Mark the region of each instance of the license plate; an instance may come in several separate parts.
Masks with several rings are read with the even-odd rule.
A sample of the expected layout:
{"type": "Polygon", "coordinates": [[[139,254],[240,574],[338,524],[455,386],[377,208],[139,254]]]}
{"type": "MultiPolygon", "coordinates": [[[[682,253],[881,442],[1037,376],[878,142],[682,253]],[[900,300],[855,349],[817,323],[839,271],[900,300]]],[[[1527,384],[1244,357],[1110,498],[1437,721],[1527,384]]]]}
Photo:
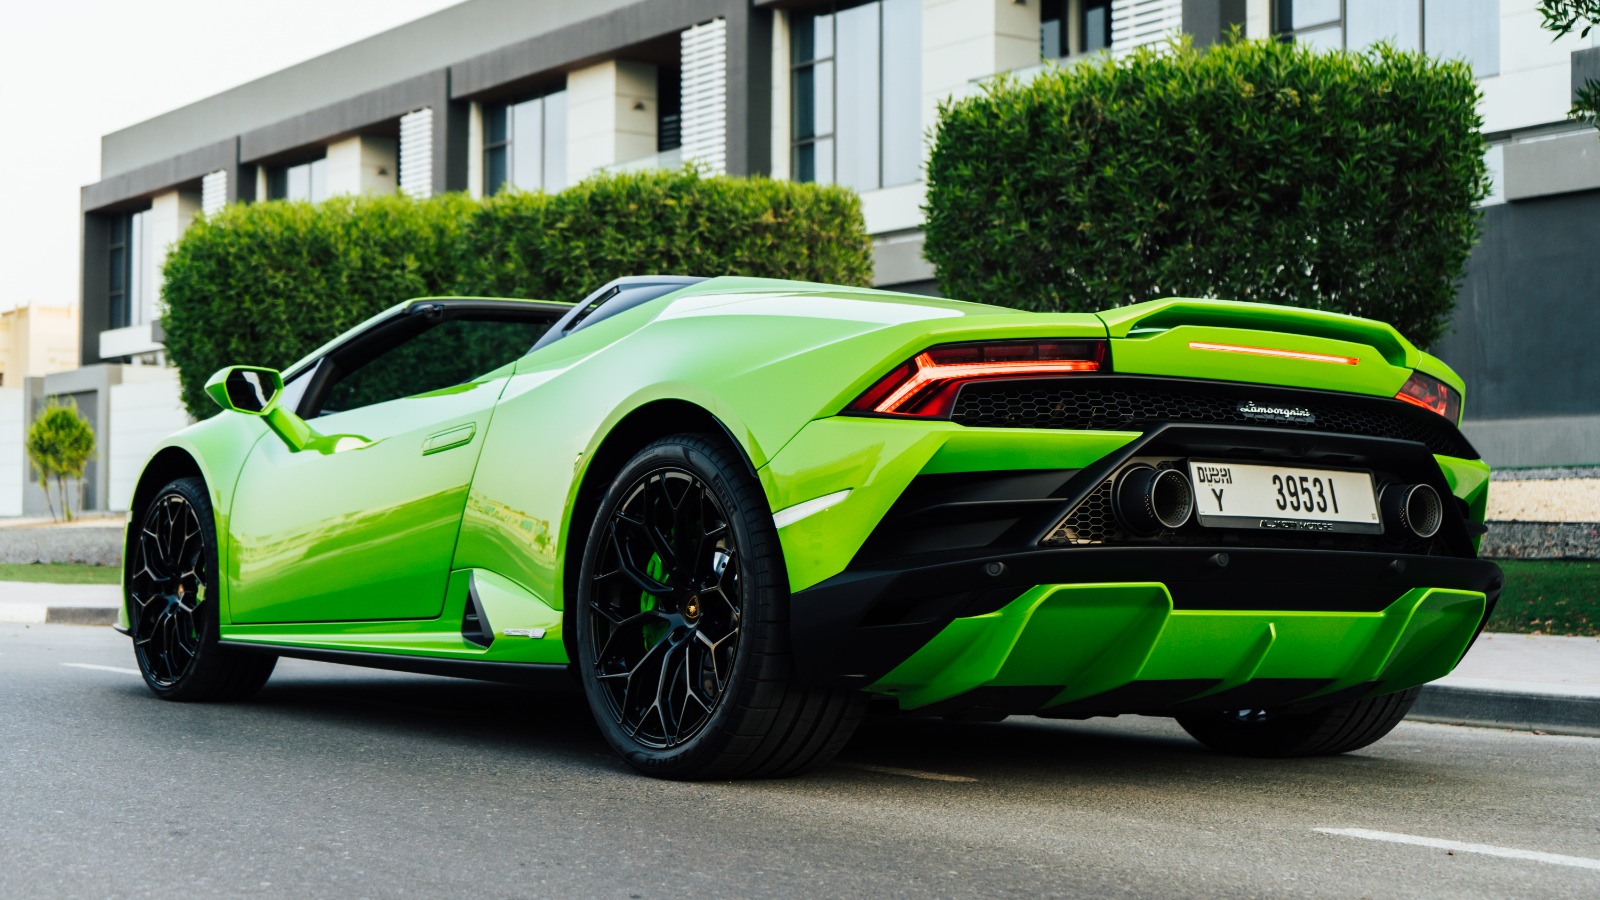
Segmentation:
{"type": "Polygon", "coordinates": [[[1191,461],[1189,466],[1195,489],[1197,519],[1202,526],[1266,529],[1288,531],[1378,533],[1383,531],[1370,472],[1327,470],[1225,462],[1191,461]]]}

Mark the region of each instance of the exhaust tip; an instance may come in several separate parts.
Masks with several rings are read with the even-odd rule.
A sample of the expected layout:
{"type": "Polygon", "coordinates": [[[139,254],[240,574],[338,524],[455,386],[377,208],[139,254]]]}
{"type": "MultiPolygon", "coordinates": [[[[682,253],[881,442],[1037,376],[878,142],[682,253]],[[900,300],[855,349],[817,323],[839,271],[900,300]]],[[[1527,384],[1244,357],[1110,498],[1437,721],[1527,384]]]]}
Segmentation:
{"type": "Polygon", "coordinates": [[[1125,529],[1136,534],[1149,535],[1164,530],[1174,530],[1188,522],[1194,511],[1194,493],[1188,478],[1176,468],[1159,470],[1142,464],[1125,470],[1119,478],[1115,491],[1117,514],[1125,529]]]}
{"type": "Polygon", "coordinates": [[[1442,525],[1444,504],[1437,490],[1428,485],[1390,484],[1383,489],[1380,500],[1385,521],[1388,527],[1403,529],[1420,538],[1426,539],[1434,536],[1442,525]]]}

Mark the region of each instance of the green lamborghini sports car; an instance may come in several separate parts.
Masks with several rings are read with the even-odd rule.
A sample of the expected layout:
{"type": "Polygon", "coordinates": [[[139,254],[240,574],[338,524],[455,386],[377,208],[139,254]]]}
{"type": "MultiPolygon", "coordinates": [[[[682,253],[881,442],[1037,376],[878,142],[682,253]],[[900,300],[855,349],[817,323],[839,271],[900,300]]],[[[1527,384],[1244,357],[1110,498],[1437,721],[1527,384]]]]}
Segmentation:
{"type": "Polygon", "coordinates": [[[577,304],[482,298],[413,299],[383,312],[281,372],[242,365],[216,373],[206,391],[226,411],[168,438],[144,467],[128,519],[123,621],[149,689],[166,700],[240,699],[262,687],[280,656],[512,682],[578,681],[604,737],[632,767],[677,779],[795,775],[834,756],[868,708],[979,720],[1015,714],[1075,718],[1126,713],[1171,716],[1200,741],[1223,752],[1276,756],[1342,753],[1377,741],[1408,711],[1420,685],[1449,673],[1475,638],[1501,589],[1498,568],[1477,558],[1490,473],[1458,428],[1463,384],[1451,370],[1379,322],[1310,310],[1170,298],[1094,314],[1045,314],[865,289],[748,278],[637,277],[612,282],[577,304]]]}

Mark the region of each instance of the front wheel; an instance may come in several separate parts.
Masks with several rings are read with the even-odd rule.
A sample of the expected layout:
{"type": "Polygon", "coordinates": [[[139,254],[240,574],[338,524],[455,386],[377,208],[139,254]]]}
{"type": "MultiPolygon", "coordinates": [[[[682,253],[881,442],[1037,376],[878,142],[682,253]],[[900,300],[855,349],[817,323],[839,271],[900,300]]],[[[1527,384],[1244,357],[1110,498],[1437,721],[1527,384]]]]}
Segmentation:
{"type": "Polygon", "coordinates": [[[605,496],[585,546],[574,618],[578,668],[592,713],[609,743],[634,769],[660,777],[695,779],[789,776],[828,762],[847,741],[864,711],[865,699],[858,691],[802,685],[795,678],[788,633],[787,576],[765,493],[740,459],[720,442],[704,435],[679,435],[649,444],[624,467],[605,496]]]}
{"type": "Polygon", "coordinates": [[[136,519],[137,525],[126,564],[127,606],[137,665],[149,689],[161,699],[180,701],[242,699],[256,692],[268,679],[276,663],[276,656],[241,653],[218,645],[219,617],[216,598],[217,557],[212,507],[202,479],[183,477],[164,486],[136,519]]]}
{"type": "Polygon", "coordinates": [[[1269,710],[1239,710],[1177,716],[1177,723],[1194,738],[1216,751],[1236,755],[1262,757],[1298,757],[1339,754],[1363,748],[1386,736],[1407,714],[1420,692],[1419,688],[1337,704],[1302,713],[1286,713],[1269,710]]]}

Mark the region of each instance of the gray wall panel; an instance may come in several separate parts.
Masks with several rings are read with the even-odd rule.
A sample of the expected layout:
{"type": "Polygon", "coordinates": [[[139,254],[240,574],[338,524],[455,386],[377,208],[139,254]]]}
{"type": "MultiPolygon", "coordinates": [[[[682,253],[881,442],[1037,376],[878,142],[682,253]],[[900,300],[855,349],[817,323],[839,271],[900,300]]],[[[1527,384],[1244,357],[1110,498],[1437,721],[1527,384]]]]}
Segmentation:
{"type": "Polygon", "coordinates": [[[238,142],[236,138],[229,138],[198,148],[185,148],[178,155],[100,181],[82,188],[81,207],[84,211],[98,210],[146,197],[184,183],[197,180],[210,172],[221,170],[231,171],[237,163],[238,142]]]}
{"type": "Polygon", "coordinates": [[[448,92],[448,70],[440,69],[338,102],[327,105],[283,121],[245,132],[239,139],[240,162],[253,163],[296,148],[357,132],[372,125],[392,121],[404,114],[439,102],[448,92]]]}
{"type": "Polygon", "coordinates": [[[368,93],[532,36],[553,31],[608,12],[639,0],[583,0],[579,2],[529,2],[525,0],[472,0],[448,8],[105,136],[102,140],[102,179],[180,154],[189,149],[276,123],[327,105],[331,98],[346,98],[368,93]]]}
{"type": "Polygon", "coordinates": [[[1468,262],[1451,333],[1439,341],[1433,351],[1459,372],[1467,382],[1466,416],[1469,421],[1538,417],[1600,415],[1600,363],[1596,363],[1596,348],[1600,343],[1600,257],[1595,239],[1600,233],[1600,192],[1584,192],[1486,207],[1483,237],[1468,262]]]}

